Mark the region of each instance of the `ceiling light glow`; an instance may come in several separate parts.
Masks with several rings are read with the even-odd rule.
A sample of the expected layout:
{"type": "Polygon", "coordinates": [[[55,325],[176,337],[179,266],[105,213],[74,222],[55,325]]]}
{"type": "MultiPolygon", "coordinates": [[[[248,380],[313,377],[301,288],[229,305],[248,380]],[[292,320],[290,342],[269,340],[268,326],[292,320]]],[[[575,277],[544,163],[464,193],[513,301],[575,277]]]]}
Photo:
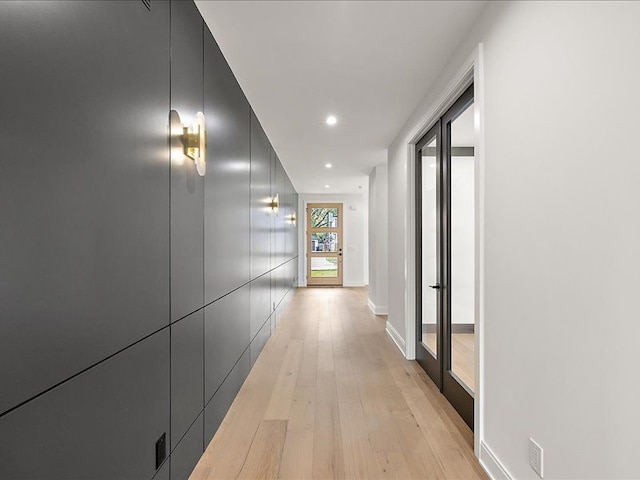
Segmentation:
{"type": "Polygon", "coordinates": [[[329,115],[326,120],[327,125],[331,125],[330,126],[336,125],[337,121],[337,118],[333,115],[329,115]]]}
{"type": "Polygon", "coordinates": [[[329,169],[332,168],[332,164],[331,163],[327,163],[326,162],[325,167],[329,169]]]}
{"type": "Polygon", "coordinates": [[[325,187],[326,188],[330,188],[330,185],[326,184],[325,187]]]}

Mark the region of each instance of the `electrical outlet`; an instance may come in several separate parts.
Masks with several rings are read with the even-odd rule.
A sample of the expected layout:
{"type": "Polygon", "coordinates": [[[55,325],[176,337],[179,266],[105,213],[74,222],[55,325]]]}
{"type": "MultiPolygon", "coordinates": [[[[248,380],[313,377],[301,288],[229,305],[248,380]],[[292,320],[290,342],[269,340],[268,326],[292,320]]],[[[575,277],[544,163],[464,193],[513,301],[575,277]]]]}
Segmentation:
{"type": "Polygon", "coordinates": [[[537,473],[540,478],[543,478],[543,450],[541,446],[531,438],[529,438],[529,463],[532,469],[537,473]]]}
{"type": "Polygon", "coordinates": [[[160,467],[166,458],[166,433],[163,433],[156,443],[155,447],[156,451],[156,471],[160,467]]]}

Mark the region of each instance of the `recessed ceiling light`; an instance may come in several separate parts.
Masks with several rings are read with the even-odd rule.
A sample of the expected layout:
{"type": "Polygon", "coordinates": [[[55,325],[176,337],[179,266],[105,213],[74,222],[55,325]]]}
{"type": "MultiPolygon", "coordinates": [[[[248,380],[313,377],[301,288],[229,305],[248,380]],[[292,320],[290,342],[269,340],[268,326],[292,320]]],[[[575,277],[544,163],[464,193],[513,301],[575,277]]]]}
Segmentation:
{"type": "Polygon", "coordinates": [[[325,187],[326,188],[330,188],[330,185],[326,184],[325,187]]]}
{"type": "Polygon", "coordinates": [[[329,115],[326,120],[327,125],[333,126],[334,125],[337,123],[337,118],[333,115],[329,115]]]}
{"type": "Polygon", "coordinates": [[[332,164],[330,163],[326,163],[325,166],[327,168],[332,168],[332,164]]]}

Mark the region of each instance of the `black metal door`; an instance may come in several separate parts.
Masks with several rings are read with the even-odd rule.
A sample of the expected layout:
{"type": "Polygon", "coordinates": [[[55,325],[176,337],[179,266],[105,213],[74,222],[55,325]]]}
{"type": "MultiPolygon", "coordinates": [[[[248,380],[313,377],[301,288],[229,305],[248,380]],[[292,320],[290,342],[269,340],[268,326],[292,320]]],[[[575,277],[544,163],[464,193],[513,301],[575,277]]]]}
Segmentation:
{"type": "MultiPolygon", "coordinates": [[[[474,416],[475,357],[474,304],[460,306],[458,299],[452,303],[452,294],[454,287],[459,298],[461,262],[468,277],[473,278],[474,264],[472,259],[464,258],[459,253],[460,236],[465,235],[464,244],[474,246],[473,218],[462,219],[467,222],[464,232],[460,228],[460,188],[466,186],[458,180],[462,174],[473,183],[474,173],[473,125],[470,108],[473,104],[473,85],[471,85],[416,145],[415,191],[416,197],[416,359],[469,426],[473,430],[474,416]],[[464,341],[472,345],[467,359],[456,358],[461,356],[459,344],[464,341]],[[464,115],[464,122],[458,122],[455,139],[451,125],[464,115]],[[467,315],[459,314],[465,306],[467,315]],[[452,258],[458,263],[452,269],[452,258]],[[466,167],[461,174],[461,164],[466,167]]],[[[473,297],[473,283],[467,281],[465,295],[473,297]]],[[[473,190],[464,192],[468,199],[474,198],[473,190]]],[[[473,212],[473,203],[463,207],[473,212]]]]}

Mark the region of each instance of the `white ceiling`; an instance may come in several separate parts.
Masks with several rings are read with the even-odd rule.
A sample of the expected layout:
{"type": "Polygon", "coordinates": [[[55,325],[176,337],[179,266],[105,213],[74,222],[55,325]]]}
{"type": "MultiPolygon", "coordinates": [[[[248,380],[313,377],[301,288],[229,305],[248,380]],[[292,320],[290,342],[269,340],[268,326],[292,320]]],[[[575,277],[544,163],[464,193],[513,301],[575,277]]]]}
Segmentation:
{"type": "Polygon", "coordinates": [[[478,1],[342,1],[195,1],[299,193],[364,193],[368,186],[367,176],[373,167],[386,161],[386,149],[429,88],[486,3],[478,1]],[[325,119],[330,113],[338,117],[338,124],[333,127],[326,126],[325,119]],[[328,161],[334,165],[330,170],[323,167],[328,161]]]}

